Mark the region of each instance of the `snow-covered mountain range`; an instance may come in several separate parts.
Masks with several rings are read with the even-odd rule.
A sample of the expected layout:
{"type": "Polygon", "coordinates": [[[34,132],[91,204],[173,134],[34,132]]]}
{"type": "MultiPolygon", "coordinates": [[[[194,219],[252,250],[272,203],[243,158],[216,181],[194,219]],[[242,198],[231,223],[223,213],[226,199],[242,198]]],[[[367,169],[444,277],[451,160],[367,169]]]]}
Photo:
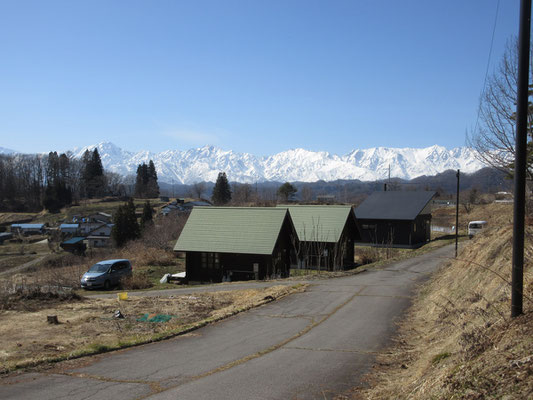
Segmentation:
{"type": "Polygon", "coordinates": [[[331,181],[339,179],[354,179],[369,181],[388,178],[389,168],[391,177],[410,179],[424,175],[434,175],[449,169],[459,169],[463,172],[469,173],[474,172],[485,166],[474,157],[474,150],[464,147],[449,150],[437,145],[425,148],[386,148],[382,147],[359,150],[354,150],[343,156],[322,152],[315,152],[302,149],[293,149],[265,157],[259,157],[246,153],[238,153],[209,146],[184,151],[169,150],[158,153],[143,151],[137,153],[126,151],[108,142],[73,150],[74,157],[81,157],[85,150],[97,148],[105,169],[124,175],[135,174],[137,165],[152,160],[155,164],[160,182],[190,184],[201,181],[215,181],[220,170],[226,172],[229,180],[244,183],[271,181],[291,181],[314,182],[320,180],[331,181]]]}
{"type": "Polygon", "coordinates": [[[16,152],[13,150],[2,147],[0,147],[0,154],[12,154],[16,152]]]}

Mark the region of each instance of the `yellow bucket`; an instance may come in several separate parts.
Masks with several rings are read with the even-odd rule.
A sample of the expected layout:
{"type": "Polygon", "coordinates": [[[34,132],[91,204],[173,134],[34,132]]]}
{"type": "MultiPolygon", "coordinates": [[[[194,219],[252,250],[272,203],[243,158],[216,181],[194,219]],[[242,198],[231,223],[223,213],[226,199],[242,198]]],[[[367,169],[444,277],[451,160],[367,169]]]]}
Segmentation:
{"type": "Polygon", "coordinates": [[[117,293],[117,296],[119,300],[127,300],[128,298],[128,294],[127,292],[123,292],[121,293],[117,293]]]}

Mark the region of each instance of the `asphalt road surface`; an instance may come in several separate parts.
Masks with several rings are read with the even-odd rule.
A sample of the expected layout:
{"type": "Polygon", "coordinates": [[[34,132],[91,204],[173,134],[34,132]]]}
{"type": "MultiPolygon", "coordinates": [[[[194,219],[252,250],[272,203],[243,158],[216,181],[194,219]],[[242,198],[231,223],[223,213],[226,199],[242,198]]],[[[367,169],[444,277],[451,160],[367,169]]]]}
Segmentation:
{"type": "Polygon", "coordinates": [[[453,246],[447,246],[430,253],[378,269],[347,277],[312,281],[306,293],[296,294],[205,327],[188,334],[164,341],[60,364],[44,372],[13,375],[0,379],[0,399],[153,399],[320,399],[329,398],[359,384],[362,377],[372,365],[376,353],[388,343],[395,331],[395,322],[408,307],[415,287],[437,269],[443,258],[453,256],[453,246]]]}

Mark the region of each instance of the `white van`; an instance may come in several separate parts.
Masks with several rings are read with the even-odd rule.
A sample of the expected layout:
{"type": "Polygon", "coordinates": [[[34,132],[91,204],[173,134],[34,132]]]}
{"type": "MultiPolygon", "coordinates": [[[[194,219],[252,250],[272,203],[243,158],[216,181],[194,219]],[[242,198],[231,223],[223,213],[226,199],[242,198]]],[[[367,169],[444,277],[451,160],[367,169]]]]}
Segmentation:
{"type": "Polygon", "coordinates": [[[470,221],[468,225],[468,234],[470,239],[475,235],[481,232],[486,227],[487,223],[487,221],[470,221]]]}

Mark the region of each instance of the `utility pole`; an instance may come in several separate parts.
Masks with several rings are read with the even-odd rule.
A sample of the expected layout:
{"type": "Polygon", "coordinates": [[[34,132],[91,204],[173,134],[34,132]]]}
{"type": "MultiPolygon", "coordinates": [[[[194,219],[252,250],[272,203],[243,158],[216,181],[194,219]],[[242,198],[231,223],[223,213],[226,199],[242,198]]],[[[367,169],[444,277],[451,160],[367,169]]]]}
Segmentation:
{"type": "Polygon", "coordinates": [[[456,201],[456,214],[455,235],[455,258],[457,258],[458,250],[458,241],[459,221],[459,199],[460,179],[460,171],[458,168],[456,175],[457,180],[456,201]]]}
{"type": "Polygon", "coordinates": [[[530,31],[531,19],[531,0],[521,0],[519,35],[519,49],[517,93],[516,132],[514,186],[514,206],[513,239],[512,276],[511,311],[511,317],[517,317],[523,313],[523,275],[524,251],[525,205],[525,191],[527,156],[527,122],[528,104],[530,31]]]}

